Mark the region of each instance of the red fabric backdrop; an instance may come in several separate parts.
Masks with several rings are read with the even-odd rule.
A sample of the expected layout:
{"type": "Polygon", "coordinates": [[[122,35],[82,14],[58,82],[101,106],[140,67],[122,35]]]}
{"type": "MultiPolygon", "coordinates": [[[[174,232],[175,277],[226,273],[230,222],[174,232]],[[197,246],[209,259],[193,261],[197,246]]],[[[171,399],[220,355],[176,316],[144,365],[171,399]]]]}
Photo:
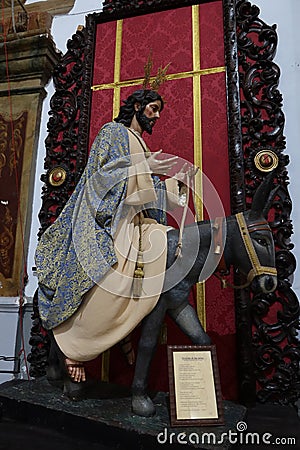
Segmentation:
{"type": "MultiPolygon", "coordinates": [[[[161,87],[160,93],[166,101],[165,107],[151,137],[147,137],[147,143],[153,151],[162,148],[165,152],[174,154],[193,162],[197,152],[202,154],[203,172],[213,183],[221,199],[226,214],[230,213],[228,155],[227,140],[227,116],[225,76],[224,70],[212,70],[211,73],[202,73],[200,78],[201,118],[200,126],[202,146],[194,150],[194,134],[198,124],[194,122],[194,108],[193,77],[187,75],[180,79],[170,79],[161,87]]],[[[151,48],[154,62],[153,76],[159,67],[171,62],[168,73],[173,78],[175,74],[193,72],[193,46],[192,7],[188,7],[123,20],[120,72],[120,81],[139,79],[144,77],[144,66],[151,48]]],[[[234,311],[233,291],[229,290],[221,290],[218,281],[213,277],[205,283],[205,305],[207,329],[217,347],[218,358],[223,396],[230,399],[236,399],[236,367],[234,311]]],[[[201,70],[224,68],[223,10],[221,1],[199,5],[199,19],[200,65],[201,70]]],[[[116,21],[98,25],[95,52],[94,73],[93,86],[114,83],[116,21]]],[[[102,124],[111,120],[114,91],[113,87],[93,91],[90,130],[90,144],[93,140],[102,124]]],[[[166,344],[160,344],[155,358],[150,379],[150,387],[155,390],[168,390],[166,344]]],[[[129,384],[134,370],[128,367],[117,346],[111,350],[110,361],[110,381],[129,384]]],[[[167,344],[190,343],[175,325],[167,321],[167,344]]],[[[142,88],[138,86],[121,87],[121,100],[125,98],[136,89],[142,88]]],[[[91,369],[100,376],[100,364],[98,360],[91,369]]],[[[138,336],[138,330],[134,337],[136,343],[138,336]]]]}

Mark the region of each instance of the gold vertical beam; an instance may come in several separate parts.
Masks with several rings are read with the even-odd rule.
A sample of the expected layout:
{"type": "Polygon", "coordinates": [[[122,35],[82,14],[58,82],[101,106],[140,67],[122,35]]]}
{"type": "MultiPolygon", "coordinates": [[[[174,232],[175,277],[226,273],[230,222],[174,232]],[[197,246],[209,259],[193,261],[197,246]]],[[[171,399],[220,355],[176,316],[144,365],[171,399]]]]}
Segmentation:
{"type": "MultiPolygon", "coordinates": [[[[115,56],[114,65],[114,91],[113,98],[112,119],[117,116],[120,108],[120,94],[121,88],[119,84],[120,83],[121,65],[122,43],[123,24],[123,20],[118,20],[116,26],[115,56]]],[[[101,376],[101,380],[107,382],[109,381],[110,353],[110,349],[102,353],[101,376]]]]}
{"type": "Polygon", "coordinates": [[[123,24],[123,20],[118,20],[116,27],[116,39],[115,50],[114,73],[114,84],[113,109],[113,118],[117,116],[119,111],[120,105],[120,94],[121,88],[119,85],[120,81],[121,67],[122,42],[123,24]]]}
{"type": "MultiPolygon", "coordinates": [[[[192,30],[193,48],[193,69],[194,73],[193,80],[193,109],[194,131],[194,163],[200,170],[200,174],[196,178],[195,187],[196,199],[195,203],[197,211],[197,215],[200,220],[203,220],[203,204],[201,200],[203,197],[202,174],[202,133],[201,126],[202,122],[201,117],[201,81],[200,42],[200,24],[199,22],[200,6],[195,4],[192,8],[192,30]]],[[[197,302],[197,314],[204,328],[206,328],[205,294],[205,286],[204,282],[196,284],[197,302]]]]}

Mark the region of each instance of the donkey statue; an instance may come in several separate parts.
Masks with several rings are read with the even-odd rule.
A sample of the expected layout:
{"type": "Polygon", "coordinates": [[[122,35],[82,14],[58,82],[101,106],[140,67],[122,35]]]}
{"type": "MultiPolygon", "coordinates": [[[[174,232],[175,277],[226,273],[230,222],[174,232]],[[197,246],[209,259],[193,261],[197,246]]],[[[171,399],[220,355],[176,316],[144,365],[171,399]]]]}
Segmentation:
{"type": "Polygon", "coordinates": [[[177,265],[173,264],[176,258],[176,249],[178,242],[178,230],[172,230],[168,232],[168,248],[165,287],[156,306],[152,311],[143,321],[141,336],[139,341],[135,371],[132,387],[132,411],[137,415],[149,417],[155,414],[155,407],[151,399],[147,394],[147,382],[150,365],[155,351],[161,327],[166,313],[172,318],[179,327],[191,340],[194,345],[210,345],[210,338],[205,332],[194,309],[189,303],[188,298],[191,287],[196,283],[208,257],[214,237],[214,229],[216,233],[226,228],[225,242],[223,250],[223,267],[229,269],[232,264],[242,273],[247,276],[247,285],[251,285],[254,291],[268,293],[274,291],[277,285],[275,262],[275,250],[271,230],[267,221],[267,215],[277,188],[273,189],[273,175],[269,174],[256,191],[250,210],[227,217],[222,225],[221,221],[216,221],[217,226],[208,221],[201,221],[185,227],[183,235],[182,250],[182,257],[177,259],[177,265]],[[181,274],[187,272],[185,267],[188,263],[192,251],[199,242],[199,236],[201,244],[186,276],[182,279],[181,274]],[[170,279],[181,280],[174,285],[170,279]],[[167,269],[174,265],[173,273],[167,269]],[[168,290],[168,283],[172,286],[168,290]]]}

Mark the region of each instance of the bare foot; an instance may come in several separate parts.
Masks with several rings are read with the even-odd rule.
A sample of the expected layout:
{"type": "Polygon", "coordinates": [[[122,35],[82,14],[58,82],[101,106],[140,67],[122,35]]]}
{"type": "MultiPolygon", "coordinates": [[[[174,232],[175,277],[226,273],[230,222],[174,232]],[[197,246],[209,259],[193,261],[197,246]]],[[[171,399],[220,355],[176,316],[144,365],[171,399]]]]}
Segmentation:
{"type": "Polygon", "coordinates": [[[66,357],[65,361],[66,367],[69,375],[73,382],[82,382],[86,381],[86,378],[85,371],[83,363],[66,357]]]}

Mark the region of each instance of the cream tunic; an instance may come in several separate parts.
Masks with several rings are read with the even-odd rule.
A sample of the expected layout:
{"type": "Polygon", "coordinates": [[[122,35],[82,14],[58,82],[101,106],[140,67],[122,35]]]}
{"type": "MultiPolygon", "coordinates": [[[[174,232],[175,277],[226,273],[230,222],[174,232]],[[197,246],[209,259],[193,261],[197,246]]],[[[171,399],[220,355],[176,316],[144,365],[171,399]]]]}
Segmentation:
{"type": "MultiPolygon", "coordinates": [[[[93,359],[128,335],[155,306],[161,293],[163,286],[167,252],[167,227],[156,223],[156,221],[149,219],[142,219],[142,245],[144,268],[144,276],[141,297],[135,300],[132,295],[132,285],[138,250],[140,229],[138,225],[133,206],[127,216],[120,225],[115,237],[114,244],[118,262],[101,281],[100,285],[95,285],[84,297],[82,304],[73,316],[53,330],[56,341],[66,357],[79,361],[87,361],[93,359]]],[[[129,132],[130,151],[134,164],[130,167],[126,203],[130,205],[141,205],[156,199],[156,194],[154,189],[149,166],[146,160],[144,150],[137,138],[129,132]]],[[[178,206],[178,190],[177,181],[173,179],[168,179],[166,185],[171,206],[178,206]]]]}

